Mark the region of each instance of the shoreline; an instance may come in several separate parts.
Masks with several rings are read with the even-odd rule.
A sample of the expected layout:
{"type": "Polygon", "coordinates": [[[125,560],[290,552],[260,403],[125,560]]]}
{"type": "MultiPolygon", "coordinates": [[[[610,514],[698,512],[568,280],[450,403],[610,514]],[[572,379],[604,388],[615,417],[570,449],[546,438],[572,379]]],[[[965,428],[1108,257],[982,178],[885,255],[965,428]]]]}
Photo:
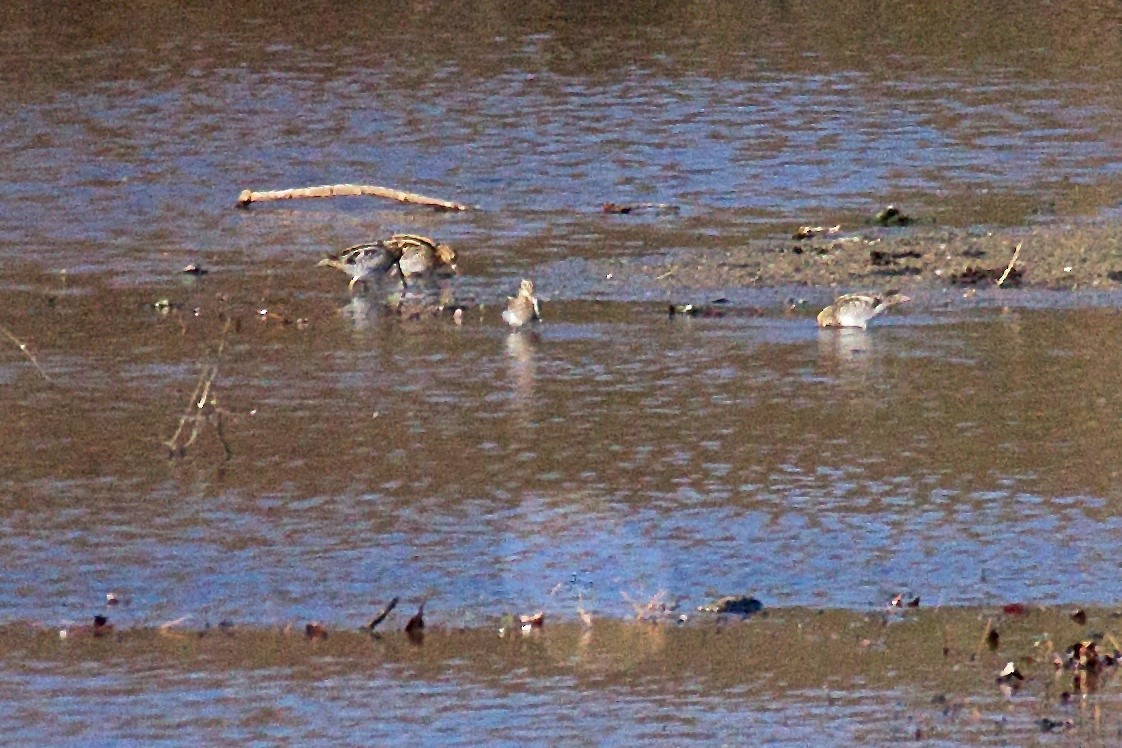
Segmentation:
{"type": "Polygon", "coordinates": [[[921,225],[893,228],[868,227],[805,239],[782,237],[750,240],[743,245],[678,250],[668,257],[622,258],[602,265],[620,283],[631,283],[670,293],[731,287],[756,288],[807,287],[910,291],[957,290],[965,292],[998,289],[996,282],[1009,265],[1018,243],[1022,251],[1000,290],[1108,291],[1122,289],[1122,222],[1097,221],[988,229],[943,228],[921,225]]]}

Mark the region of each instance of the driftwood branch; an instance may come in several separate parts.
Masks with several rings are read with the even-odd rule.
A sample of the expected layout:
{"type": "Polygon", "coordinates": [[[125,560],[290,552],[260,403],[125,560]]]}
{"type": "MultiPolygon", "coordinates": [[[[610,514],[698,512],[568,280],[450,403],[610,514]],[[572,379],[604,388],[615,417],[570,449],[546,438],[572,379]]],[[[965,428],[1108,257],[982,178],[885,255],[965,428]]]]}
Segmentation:
{"type": "Polygon", "coordinates": [[[247,189],[240,193],[237,204],[241,208],[248,208],[249,203],[300,198],[313,198],[347,196],[368,196],[379,197],[428,206],[438,210],[449,211],[466,211],[469,207],[462,204],[433,198],[418,194],[370,185],[338,184],[313,187],[257,192],[247,189]]]}
{"type": "Polygon", "coordinates": [[[1011,272],[1019,256],[1022,247],[1022,243],[1018,243],[1015,248],[1013,255],[1008,265],[996,283],[997,287],[1001,287],[1011,272]]]}

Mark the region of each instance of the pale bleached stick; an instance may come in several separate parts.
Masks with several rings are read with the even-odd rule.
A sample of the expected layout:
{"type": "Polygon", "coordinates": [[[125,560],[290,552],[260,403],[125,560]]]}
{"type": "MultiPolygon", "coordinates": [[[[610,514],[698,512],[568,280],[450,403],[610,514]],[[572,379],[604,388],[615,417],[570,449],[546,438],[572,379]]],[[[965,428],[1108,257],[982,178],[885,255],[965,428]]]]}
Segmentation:
{"type": "Polygon", "coordinates": [[[49,383],[53,384],[53,380],[46,374],[39,364],[35,356],[30,350],[27,344],[15,336],[12,332],[2,325],[0,325],[0,332],[6,337],[14,343],[33,365],[42,378],[49,383]]]}
{"type": "Polygon", "coordinates": [[[1011,272],[1019,256],[1022,247],[1022,243],[1018,243],[1015,248],[1013,255],[1008,265],[1000,277],[997,281],[996,285],[1000,288],[1011,272]]]}
{"type": "Polygon", "coordinates": [[[337,184],[312,187],[256,192],[248,189],[241,191],[237,203],[238,207],[247,208],[249,203],[300,198],[315,198],[345,196],[370,196],[386,198],[408,203],[425,205],[439,210],[452,211],[464,211],[469,209],[466,205],[384,187],[369,185],[337,184]]]}

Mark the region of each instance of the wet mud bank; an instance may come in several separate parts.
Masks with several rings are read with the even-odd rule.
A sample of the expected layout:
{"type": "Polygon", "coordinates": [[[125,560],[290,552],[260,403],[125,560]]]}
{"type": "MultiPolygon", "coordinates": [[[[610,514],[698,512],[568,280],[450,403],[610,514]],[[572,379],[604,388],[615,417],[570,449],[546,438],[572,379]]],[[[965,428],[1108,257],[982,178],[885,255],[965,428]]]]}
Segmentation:
{"type": "Polygon", "coordinates": [[[1074,292],[1090,290],[1107,291],[1122,288],[1122,223],[1105,221],[1005,228],[945,228],[919,225],[895,228],[841,229],[827,233],[831,227],[811,238],[782,237],[750,240],[740,243],[675,250],[665,255],[605,260],[597,267],[620,284],[629,283],[674,294],[708,289],[790,287],[900,289],[905,291],[982,290],[995,288],[1008,269],[1002,290],[1017,288],[1074,292]],[[1018,244],[1022,250],[1014,263],[1012,258],[1018,244]]]}

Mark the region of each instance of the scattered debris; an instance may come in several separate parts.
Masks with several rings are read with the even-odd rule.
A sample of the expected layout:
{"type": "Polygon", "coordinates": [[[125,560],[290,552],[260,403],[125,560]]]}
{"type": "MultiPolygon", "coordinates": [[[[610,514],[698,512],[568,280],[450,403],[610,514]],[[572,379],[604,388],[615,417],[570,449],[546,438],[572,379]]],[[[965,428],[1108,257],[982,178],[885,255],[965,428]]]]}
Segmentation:
{"type": "Polygon", "coordinates": [[[95,615],[93,619],[92,625],[78,625],[65,628],[59,631],[59,639],[65,639],[88,636],[99,638],[107,635],[113,631],[113,625],[109,623],[107,617],[103,615],[95,615]]]}
{"type": "Polygon", "coordinates": [[[1016,288],[1022,285],[1024,274],[1022,270],[1014,267],[1021,245],[1018,244],[1013,257],[1008,266],[1001,270],[994,268],[987,268],[975,265],[969,265],[961,272],[950,275],[950,281],[953,285],[966,286],[978,285],[992,281],[998,287],[1009,287],[1016,288]]]}
{"type": "Polygon", "coordinates": [[[262,308],[257,311],[257,318],[263,322],[276,322],[283,326],[295,325],[297,329],[302,330],[307,329],[311,322],[306,318],[299,318],[293,319],[282,313],[275,312],[267,308],[262,308]]]}
{"type": "Polygon", "coordinates": [[[1005,615],[1016,616],[1024,615],[1026,612],[1026,605],[1019,603],[1010,603],[1003,606],[1002,611],[1005,615]]]}
{"type": "Polygon", "coordinates": [[[763,603],[754,597],[746,596],[726,596],[706,605],[699,607],[698,611],[719,614],[739,615],[745,617],[756,614],[763,610],[763,603]]]}
{"type": "Polygon", "coordinates": [[[305,636],[309,639],[326,639],[328,636],[328,632],[325,626],[317,622],[310,622],[305,627],[305,636]]]}
{"type": "Polygon", "coordinates": [[[521,615],[505,614],[502,618],[498,634],[500,638],[505,638],[507,634],[511,632],[517,628],[523,636],[528,636],[543,628],[545,616],[544,611],[540,611],[531,615],[519,614],[521,615]]]}
{"type": "Polygon", "coordinates": [[[627,215],[634,213],[647,212],[652,212],[658,214],[675,214],[680,212],[681,208],[675,205],[663,203],[652,203],[620,204],[612,202],[602,204],[602,212],[610,214],[627,215]]]}
{"type": "Polygon", "coordinates": [[[677,316],[716,318],[724,317],[726,312],[711,305],[677,304],[670,303],[668,309],[668,316],[672,317],[677,316]]]}
{"type": "Polygon", "coordinates": [[[875,225],[886,227],[905,226],[912,222],[911,218],[899,210],[895,205],[890,204],[880,210],[872,217],[871,222],[875,225]]]}
{"type": "Polygon", "coordinates": [[[842,230],[842,224],[828,226],[824,225],[801,225],[798,230],[791,234],[791,239],[799,240],[808,239],[812,239],[816,237],[828,236],[832,233],[837,233],[842,230]]]}
{"type": "Polygon", "coordinates": [[[1053,658],[1053,665],[1058,669],[1075,670],[1096,674],[1105,669],[1116,667],[1122,657],[1122,653],[1117,648],[1111,654],[1099,654],[1095,640],[1085,640],[1073,644],[1066,648],[1062,656],[1056,654],[1053,658]]]}
{"type": "MultiPolygon", "coordinates": [[[[218,623],[216,627],[220,632],[226,636],[234,636],[234,626],[233,622],[227,619],[223,619],[218,623]]],[[[198,637],[202,638],[209,634],[212,628],[211,623],[208,621],[204,623],[204,628],[198,632],[198,637]]],[[[185,620],[185,618],[179,620],[185,620]]]]}
{"type": "Polygon", "coordinates": [[[206,275],[210,271],[201,265],[195,263],[191,263],[184,267],[180,272],[183,274],[191,275],[196,277],[206,275]]]}
{"type": "Polygon", "coordinates": [[[893,608],[900,608],[904,607],[911,608],[918,608],[920,605],[920,597],[916,596],[905,602],[904,595],[901,593],[898,594],[889,602],[888,607],[893,608]]]}
{"type": "Polygon", "coordinates": [[[810,306],[810,301],[804,298],[788,297],[785,302],[785,312],[789,313],[808,310],[810,306]]]}
{"type": "Polygon", "coordinates": [[[544,611],[539,611],[538,613],[530,615],[519,615],[519,621],[524,634],[535,628],[539,629],[544,626],[544,611]]]}
{"type": "Polygon", "coordinates": [[[161,298],[152,303],[152,307],[162,315],[167,315],[174,311],[181,311],[185,306],[182,302],[173,302],[166,298],[161,298]]]}
{"type": "Polygon", "coordinates": [[[889,251],[885,251],[873,249],[870,252],[870,264],[874,267],[892,267],[897,265],[901,260],[910,259],[922,259],[923,255],[915,250],[889,251]]]}
{"type": "Polygon", "coordinates": [[[1085,625],[1087,620],[1086,612],[1082,609],[1076,609],[1069,615],[1072,621],[1079,625],[1085,625]]]}
{"type": "Polygon", "coordinates": [[[1075,725],[1073,719],[1055,720],[1045,717],[1040,720],[1041,731],[1046,733],[1058,730],[1065,730],[1074,728],[1075,725]]]}

